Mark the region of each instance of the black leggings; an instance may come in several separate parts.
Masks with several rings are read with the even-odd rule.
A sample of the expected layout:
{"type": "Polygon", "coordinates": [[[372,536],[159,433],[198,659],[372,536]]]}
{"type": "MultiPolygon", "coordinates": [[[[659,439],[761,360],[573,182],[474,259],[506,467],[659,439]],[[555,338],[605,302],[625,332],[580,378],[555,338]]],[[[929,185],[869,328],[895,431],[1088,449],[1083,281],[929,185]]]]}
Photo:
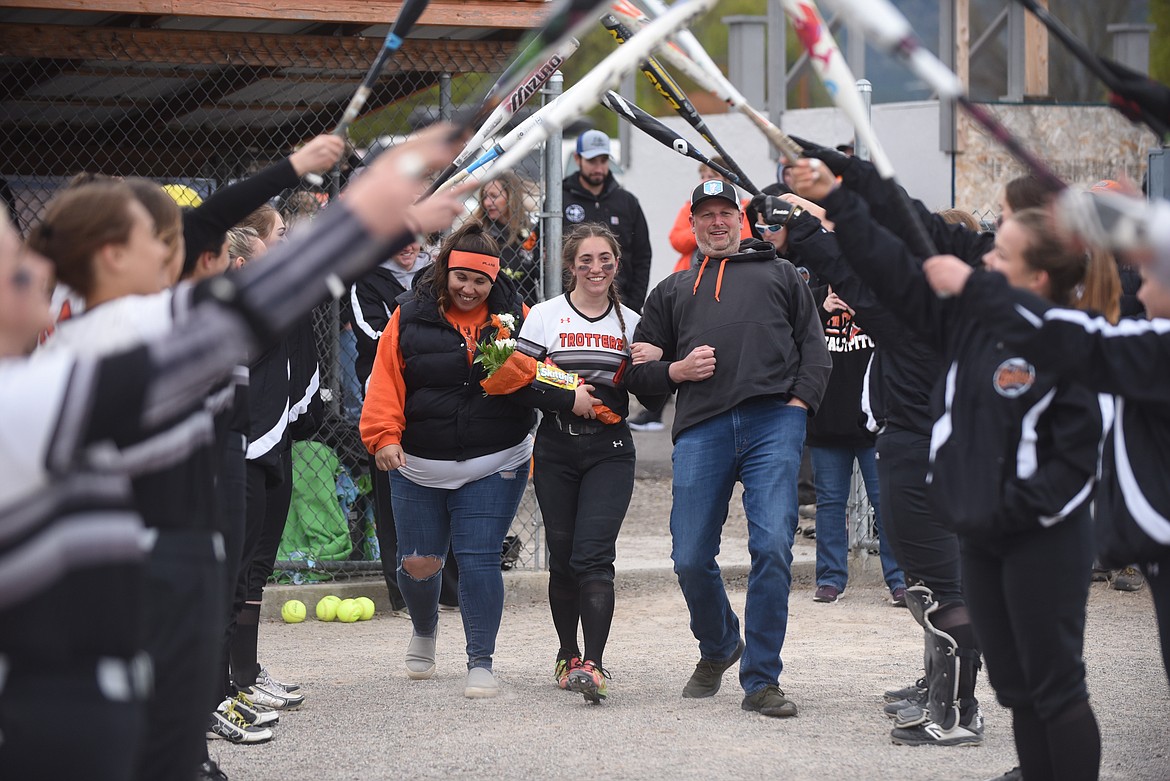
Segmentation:
{"type": "Polygon", "coordinates": [[[534,485],[544,523],[549,554],[549,582],[550,604],[564,653],[575,650],[577,622],[581,620],[585,641],[585,658],[600,663],[612,616],[612,588],[617,537],[632,496],[635,466],[635,449],[630,431],[625,422],[606,427],[594,433],[575,436],[560,431],[553,416],[547,415],[539,430],[534,450],[534,485]]]}
{"type": "Polygon", "coordinates": [[[1143,567],[1150,589],[1154,604],[1162,654],[1162,658],[1168,681],[1170,681],[1170,555],[1161,561],[1144,565],[1143,567]]]}
{"type": "Polygon", "coordinates": [[[244,592],[244,601],[257,602],[262,599],[264,587],[272,573],[277,553],[286,523],[291,502],[292,484],[292,459],[291,450],[281,453],[279,465],[274,468],[256,468],[251,461],[247,467],[246,528],[245,548],[240,575],[244,592]],[[254,540],[254,547],[249,551],[247,545],[254,540]]]}
{"type": "Polygon", "coordinates": [[[989,679],[1001,704],[1013,710],[1017,749],[1025,779],[1097,779],[1100,749],[1095,720],[1087,704],[1083,642],[1093,548],[1091,520],[1086,507],[1050,527],[988,539],[962,538],[962,558],[967,606],[986,662],[989,679]]]}
{"type": "Polygon", "coordinates": [[[220,661],[219,684],[214,692],[209,711],[215,708],[223,698],[232,695],[229,665],[231,639],[235,629],[234,593],[241,566],[245,541],[246,513],[246,436],[237,432],[230,432],[223,444],[223,456],[220,466],[217,490],[219,500],[218,527],[224,539],[225,554],[224,571],[224,622],[223,645],[220,661]]]}
{"type": "Polygon", "coordinates": [[[919,582],[930,588],[941,606],[962,605],[964,599],[962,590],[959,539],[932,510],[928,502],[925,478],[929,469],[929,435],[888,426],[877,438],[876,445],[884,531],[909,586],[919,582]]]}
{"type": "Polygon", "coordinates": [[[264,465],[251,460],[246,463],[246,507],[244,541],[232,608],[232,620],[229,625],[231,668],[232,678],[237,686],[244,688],[254,685],[259,669],[256,657],[259,611],[265,583],[271,574],[291,502],[292,479],[291,472],[291,452],[284,451],[275,465],[264,465]],[[251,603],[247,609],[244,603],[251,603]]]}

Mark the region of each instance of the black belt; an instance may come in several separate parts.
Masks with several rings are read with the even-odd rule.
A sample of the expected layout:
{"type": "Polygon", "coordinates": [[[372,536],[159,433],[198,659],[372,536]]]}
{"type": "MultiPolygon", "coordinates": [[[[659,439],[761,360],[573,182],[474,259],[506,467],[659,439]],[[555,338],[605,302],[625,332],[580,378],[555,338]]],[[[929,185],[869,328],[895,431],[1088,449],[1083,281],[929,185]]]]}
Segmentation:
{"type": "Polygon", "coordinates": [[[571,413],[564,414],[557,412],[551,416],[556,426],[561,432],[572,436],[591,435],[601,433],[612,427],[598,421],[579,417],[571,413]]]}

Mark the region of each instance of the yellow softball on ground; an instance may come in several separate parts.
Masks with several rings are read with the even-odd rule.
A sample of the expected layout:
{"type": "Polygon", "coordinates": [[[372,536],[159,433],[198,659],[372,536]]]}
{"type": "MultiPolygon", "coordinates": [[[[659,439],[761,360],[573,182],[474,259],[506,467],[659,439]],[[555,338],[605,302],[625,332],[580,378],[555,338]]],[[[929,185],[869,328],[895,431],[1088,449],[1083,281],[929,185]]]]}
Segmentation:
{"type": "Polygon", "coordinates": [[[360,620],[368,620],[372,618],[375,613],[375,604],[372,599],[364,596],[355,599],[361,609],[360,620]]]}
{"type": "Polygon", "coordinates": [[[337,607],[341,601],[338,597],[330,595],[319,600],[316,606],[316,615],[318,620],[328,622],[335,620],[337,613],[337,607]]]}
{"type": "Polygon", "coordinates": [[[281,614],[284,621],[288,623],[299,623],[305,620],[307,613],[305,604],[298,600],[289,600],[284,603],[282,607],[281,614]]]}
{"type": "Polygon", "coordinates": [[[362,614],[362,607],[353,599],[344,599],[336,606],[336,617],[338,621],[345,623],[352,623],[358,621],[362,614]]]}

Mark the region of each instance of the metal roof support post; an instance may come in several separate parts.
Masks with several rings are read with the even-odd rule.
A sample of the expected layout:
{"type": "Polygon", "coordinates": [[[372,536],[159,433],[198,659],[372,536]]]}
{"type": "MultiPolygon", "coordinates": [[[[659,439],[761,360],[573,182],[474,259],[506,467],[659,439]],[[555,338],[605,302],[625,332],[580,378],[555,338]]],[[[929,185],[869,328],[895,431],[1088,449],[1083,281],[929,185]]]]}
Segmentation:
{"type": "MultiPolygon", "coordinates": [[[[557,129],[545,142],[544,211],[541,215],[543,262],[543,280],[544,300],[549,300],[562,294],[561,249],[562,245],[563,213],[562,181],[563,177],[562,144],[562,129],[557,129]]],[[[556,71],[541,90],[545,106],[561,94],[563,87],[563,73],[556,71]]]]}

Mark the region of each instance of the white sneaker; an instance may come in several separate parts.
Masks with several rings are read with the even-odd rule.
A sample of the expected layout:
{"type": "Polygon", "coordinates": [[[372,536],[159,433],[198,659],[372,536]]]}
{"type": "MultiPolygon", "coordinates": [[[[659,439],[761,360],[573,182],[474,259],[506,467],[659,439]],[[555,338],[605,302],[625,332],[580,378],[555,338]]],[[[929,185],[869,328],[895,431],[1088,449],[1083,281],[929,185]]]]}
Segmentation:
{"type": "Polygon", "coordinates": [[[301,684],[291,683],[284,683],[273,678],[265,667],[261,666],[257,678],[257,682],[269,688],[277,688],[289,692],[299,692],[302,688],[301,684]]]}
{"type": "Polygon", "coordinates": [[[435,670],[435,652],[438,630],[437,625],[434,635],[430,637],[413,634],[406,651],[405,660],[406,671],[409,678],[416,680],[424,680],[432,677],[435,670]]]}
{"type": "Polygon", "coordinates": [[[210,720],[206,733],[207,739],[224,739],[236,744],[253,744],[266,742],[272,739],[274,734],[270,728],[249,725],[244,718],[230,706],[224,712],[216,711],[211,714],[210,720]]]}
{"type": "Polygon", "coordinates": [[[468,672],[464,693],[465,697],[474,699],[483,698],[491,698],[497,696],[500,691],[499,684],[491,669],[480,667],[472,667],[468,672]]]}
{"type": "Polygon", "coordinates": [[[229,698],[220,703],[217,710],[222,713],[231,707],[247,721],[249,725],[263,727],[276,724],[279,720],[279,713],[275,710],[259,706],[240,691],[234,698],[229,698]]]}
{"type": "Polygon", "coordinates": [[[263,684],[258,681],[254,686],[241,689],[243,693],[255,704],[276,710],[292,710],[300,707],[304,702],[305,698],[304,694],[285,691],[277,687],[263,684]]]}

